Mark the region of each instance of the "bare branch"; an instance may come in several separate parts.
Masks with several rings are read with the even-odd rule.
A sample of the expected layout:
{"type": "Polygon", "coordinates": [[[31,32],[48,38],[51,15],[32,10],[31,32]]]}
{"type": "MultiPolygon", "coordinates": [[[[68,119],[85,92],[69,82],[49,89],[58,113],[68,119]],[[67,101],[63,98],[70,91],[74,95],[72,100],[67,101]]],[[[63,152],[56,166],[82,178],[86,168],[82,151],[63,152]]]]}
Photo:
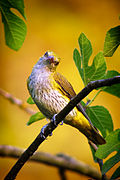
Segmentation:
{"type": "MultiPolygon", "coordinates": [[[[51,166],[58,167],[60,169],[60,173],[62,173],[63,175],[64,170],[68,170],[91,177],[91,178],[100,179],[101,177],[100,173],[93,167],[89,165],[84,163],[85,162],[78,161],[73,158],[70,157],[70,156],[62,154],[55,155],[47,154],[49,153],[39,152],[35,152],[33,156],[28,160],[33,161],[40,163],[43,163],[51,166]]],[[[0,156],[2,157],[6,157],[19,158],[24,151],[24,149],[19,148],[12,146],[4,145],[0,145],[0,156]]]]}
{"type": "Polygon", "coordinates": [[[29,114],[33,115],[34,114],[37,112],[33,111],[30,107],[29,109],[25,103],[23,103],[23,101],[15,97],[9,93],[4,90],[0,88],[0,95],[7,99],[8,100],[12,103],[16,105],[23,110],[29,114]]]}
{"type": "MultiPolygon", "coordinates": [[[[69,102],[56,116],[56,124],[59,124],[68,114],[80,101],[84,98],[94,89],[95,89],[106,86],[111,86],[111,85],[120,83],[120,76],[116,76],[112,78],[99,80],[90,82],[84,89],[69,102]]],[[[12,168],[5,178],[5,180],[11,180],[15,179],[18,173],[27,160],[30,158],[37,149],[42,142],[48,137],[57,126],[54,125],[53,120],[44,127],[44,136],[43,133],[43,127],[39,134],[33,142],[21,156],[16,163],[12,168]]]]}

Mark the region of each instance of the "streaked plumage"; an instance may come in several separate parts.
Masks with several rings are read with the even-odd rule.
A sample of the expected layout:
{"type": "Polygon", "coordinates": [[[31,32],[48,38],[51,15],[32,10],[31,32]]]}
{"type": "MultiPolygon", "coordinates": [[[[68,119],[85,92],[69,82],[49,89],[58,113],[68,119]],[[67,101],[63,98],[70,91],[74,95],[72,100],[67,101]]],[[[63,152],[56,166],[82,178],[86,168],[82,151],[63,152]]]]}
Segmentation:
{"type": "MultiPolygon", "coordinates": [[[[42,56],[34,67],[30,76],[27,83],[29,92],[34,101],[39,109],[46,117],[46,118],[50,119],[54,116],[53,115],[58,113],[59,112],[67,105],[71,98],[75,96],[76,94],[73,88],[66,78],[60,74],[56,72],[56,68],[59,63],[60,59],[52,52],[48,51],[42,56]]],[[[103,138],[98,132],[92,125],[89,118],[82,107],[79,103],[66,117],[64,120],[65,123],[77,128],[80,131],[90,140],[94,142],[96,144],[103,144],[106,142],[103,138]]]]}

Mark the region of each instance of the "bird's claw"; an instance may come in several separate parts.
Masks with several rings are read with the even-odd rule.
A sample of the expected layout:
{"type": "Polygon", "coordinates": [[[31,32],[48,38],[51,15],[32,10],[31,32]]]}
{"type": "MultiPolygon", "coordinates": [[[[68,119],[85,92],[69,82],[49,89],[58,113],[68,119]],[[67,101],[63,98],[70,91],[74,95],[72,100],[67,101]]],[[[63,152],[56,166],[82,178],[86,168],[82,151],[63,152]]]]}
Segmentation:
{"type": "MultiPolygon", "coordinates": [[[[56,115],[58,114],[55,114],[51,120],[53,124],[57,127],[58,125],[56,121],[56,115]]],[[[63,122],[65,121],[61,121],[60,125],[63,125],[63,122]]]]}
{"type": "Polygon", "coordinates": [[[62,121],[61,120],[60,125],[63,125],[64,121],[62,121]]]}
{"type": "MultiPolygon", "coordinates": [[[[47,125],[46,125],[42,127],[41,131],[40,135],[41,133],[41,139],[42,137],[45,141],[46,137],[45,134],[45,130],[47,125]]],[[[56,128],[58,125],[56,119],[56,115],[58,114],[56,114],[52,117],[51,121],[54,125],[56,128]]],[[[63,125],[63,121],[61,121],[60,125],[63,125]]],[[[52,136],[52,132],[48,135],[51,136],[52,136]]]]}
{"type": "Polygon", "coordinates": [[[54,135],[53,134],[52,131],[49,135],[50,136],[54,135]]]}
{"type": "MultiPolygon", "coordinates": [[[[46,138],[45,134],[45,130],[47,125],[44,125],[41,130],[41,131],[40,135],[41,133],[41,138],[45,140],[46,138]]],[[[52,132],[50,132],[49,136],[52,136],[52,132]]]]}
{"type": "Polygon", "coordinates": [[[58,125],[56,121],[56,115],[58,114],[54,114],[54,115],[51,120],[51,121],[54,125],[55,126],[57,127],[58,125]]]}
{"type": "Polygon", "coordinates": [[[47,125],[46,125],[42,127],[41,132],[40,131],[41,138],[45,140],[46,138],[45,133],[45,129],[47,125]]]}

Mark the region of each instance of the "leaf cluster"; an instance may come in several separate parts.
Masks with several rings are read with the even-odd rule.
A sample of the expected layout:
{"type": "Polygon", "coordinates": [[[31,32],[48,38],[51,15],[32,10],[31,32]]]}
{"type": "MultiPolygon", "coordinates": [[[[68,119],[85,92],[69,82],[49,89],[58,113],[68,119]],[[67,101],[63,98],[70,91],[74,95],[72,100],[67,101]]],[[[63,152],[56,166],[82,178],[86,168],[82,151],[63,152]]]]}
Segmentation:
{"type": "MultiPolygon", "coordinates": [[[[99,52],[94,58],[91,66],[88,65],[90,57],[92,53],[92,47],[90,42],[84,34],[82,33],[79,38],[78,41],[80,49],[80,53],[76,48],[73,53],[73,58],[75,63],[77,67],[82,80],[85,86],[91,81],[94,81],[100,79],[105,79],[110,78],[116,76],[120,74],[116,71],[115,70],[107,71],[107,67],[106,63],[105,56],[107,56],[111,57],[114,53],[120,43],[120,26],[111,29],[107,32],[104,44],[104,47],[103,52],[99,52]]],[[[103,159],[105,158],[112,153],[112,152],[117,151],[117,153],[105,162],[102,169],[102,174],[106,173],[109,169],[111,169],[114,165],[120,161],[120,129],[113,131],[113,125],[112,118],[109,112],[105,107],[101,106],[91,106],[91,104],[100,92],[104,91],[120,98],[120,84],[116,85],[114,85],[110,87],[106,87],[97,89],[97,92],[93,99],[88,102],[86,107],[86,111],[91,120],[95,127],[97,127],[105,138],[107,143],[106,144],[99,147],[96,153],[92,150],[93,155],[94,159],[99,158],[103,159]]],[[[112,176],[111,179],[115,179],[119,177],[120,177],[120,168],[119,166],[112,176]]]]}

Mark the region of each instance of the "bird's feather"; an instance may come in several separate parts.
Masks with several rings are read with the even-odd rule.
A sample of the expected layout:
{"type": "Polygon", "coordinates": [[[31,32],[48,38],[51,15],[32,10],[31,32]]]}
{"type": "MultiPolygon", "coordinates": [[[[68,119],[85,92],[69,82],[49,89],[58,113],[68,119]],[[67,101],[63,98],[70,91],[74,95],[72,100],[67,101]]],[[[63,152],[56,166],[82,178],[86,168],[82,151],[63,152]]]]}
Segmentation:
{"type": "Polygon", "coordinates": [[[62,92],[70,99],[76,95],[76,94],[72,86],[64,76],[57,72],[53,74],[55,75],[53,76],[55,81],[57,82],[55,83],[58,83],[61,88],[62,92]]]}
{"type": "MultiPolygon", "coordinates": [[[[71,97],[72,99],[75,95],[76,97],[76,94],[72,86],[68,80],[62,75],[59,73],[58,72],[54,73],[54,77],[53,75],[55,82],[56,80],[56,83],[60,86],[59,90],[60,89],[64,95],[66,95],[71,101],[71,97]]],[[[80,102],[76,107],[77,107],[77,108],[86,118],[90,123],[92,126],[93,126],[91,121],[84,109],[84,108],[81,104],[80,102]]]]}

